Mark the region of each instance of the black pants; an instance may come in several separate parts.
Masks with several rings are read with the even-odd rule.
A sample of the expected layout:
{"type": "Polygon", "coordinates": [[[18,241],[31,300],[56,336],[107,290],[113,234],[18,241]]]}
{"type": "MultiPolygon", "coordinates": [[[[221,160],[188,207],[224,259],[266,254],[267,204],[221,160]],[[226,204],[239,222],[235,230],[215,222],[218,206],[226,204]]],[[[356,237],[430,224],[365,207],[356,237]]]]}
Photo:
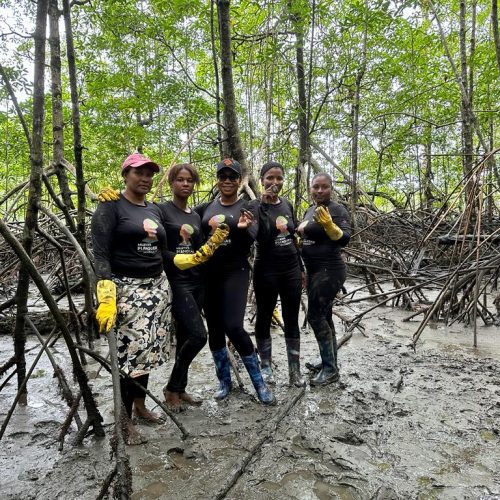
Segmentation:
{"type": "Polygon", "coordinates": [[[337,294],[341,289],[346,277],[346,273],[345,266],[331,269],[325,268],[315,269],[308,273],[307,287],[308,299],[308,308],[307,319],[313,330],[317,339],[326,338],[330,334],[335,336],[335,332],[332,319],[332,305],[337,294]]]}
{"type": "Polygon", "coordinates": [[[265,339],[270,337],[270,329],[273,312],[276,306],[278,294],[280,296],[281,302],[281,306],[286,338],[299,338],[300,332],[298,321],[302,286],[301,281],[301,272],[298,265],[294,265],[289,270],[279,273],[274,273],[266,272],[267,270],[256,267],[254,271],[254,288],[257,310],[255,329],[255,336],[259,339],[265,339]]]}
{"type": "Polygon", "coordinates": [[[235,268],[225,269],[210,268],[205,274],[205,298],[204,309],[207,322],[210,348],[214,352],[225,347],[226,343],[225,336],[227,336],[241,356],[250,356],[254,351],[254,346],[248,334],[243,327],[246,306],[249,281],[249,266],[240,266],[235,268]]]}
{"type": "Polygon", "coordinates": [[[180,283],[174,283],[172,286],[172,314],[176,323],[176,356],[175,361],[167,387],[168,391],[184,393],[187,385],[189,367],[193,360],[205,345],[207,340],[207,333],[201,315],[201,311],[203,304],[203,285],[195,283],[191,284],[180,283]]]}
{"type": "MultiPolygon", "coordinates": [[[[144,399],[146,395],[145,391],[141,388],[137,387],[134,383],[130,378],[120,377],[120,389],[123,403],[128,416],[131,417],[133,404],[135,399],[144,399]]],[[[133,380],[142,385],[146,389],[147,389],[149,377],[149,374],[145,374],[137,377],[134,377],[133,380]]]]}

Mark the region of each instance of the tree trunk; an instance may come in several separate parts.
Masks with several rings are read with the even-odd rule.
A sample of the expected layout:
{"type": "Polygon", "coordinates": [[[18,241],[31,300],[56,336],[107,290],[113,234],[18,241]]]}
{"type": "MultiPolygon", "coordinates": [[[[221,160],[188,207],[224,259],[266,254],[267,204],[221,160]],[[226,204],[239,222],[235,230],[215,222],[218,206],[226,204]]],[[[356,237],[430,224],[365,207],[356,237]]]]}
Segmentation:
{"type": "Polygon", "coordinates": [[[66,43],[72,107],[72,113],[75,166],[76,174],[77,200],[77,238],[82,248],[87,250],[85,227],[85,183],[83,175],[82,150],[81,137],[80,119],[76,71],[76,64],[70,10],[70,4],[69,0],[63,0],[63,11],[66,34],[66,43]]]}
{"type": "MultiPolygon", "coordinates": [[[[472,171],[473,165],[473,126],[469,110],[472,105],[467,68],[466,33],[466,0],[460,0],[460,25],[459,34],[460,50],[461,72],[461,79],[464,90],[461,101],[462,134],[463,148],[463,169],[464,175],[468,175],[472,171]]],[[[473,192],[471,190],[471,183],[469,183],[466,191],[467,203],[472,203],[473,192]]]]}
{"type": "Polygon", "coordinates": [[[298,113],[297,120],[299,136],[299,153],[295,176],[295,210],[297,210],[300,204],[304,190],[306,165],[309,161],[310,153],[308,142],[307,117],[307,104],[305,74],[304,63],[304,36],[303,19],[300,12],[300,7],[292,1],[289,4],[290,16],[295,37],[296,66],[297,80],[298,106],[298,113]]]}
{"type": "Polygon", "coordinates": [[[216,106],[217,136],[219,155],[221,158],[224,154],[224,145],[228,143],[222,141],[224,134],[221,125],[221,106],[220,87],[219,70],[216,50],[215,41],[214,12],[214,2],[217,0],[211,0],[210,5],[210,19],[211,41],[212,54],[214,70],[215,86],[216,106]]]}
{"type": "Polygon", "coordinates": [[[491,21],[495,48],[496,60],[499,71],[500,73],[500,38],[498,22],[498,0],[491,0],[491,21]]]}
{"type": "Polygon", "coordinates": [[[433,177],[432,166],[432,126],[428,125],[425,129],[425,170],[423,180],[423,195],[422,206],[426,208],[428,211],[432,211],[433,198],[432,189],[432,181],[433,177]]]}
{"type": "MultiPolygon", "coordinates": [[[[351,201],[351,222],[353,230],[355,225],[355,214],[358,201],[358,162],[359,124],[360,104],[361,84],[366,70],[367,48],[367,34],[368,28],[366,18],[365,23],[362,42],[361,53],[361,61],[356,76],[354,92],[351,111],[352,121],[351,163],[352,192],[351,201]]],[[[365,3],[365,16],[367,15],[368,7],[365,3]]]]}
{"type": "MultiPolygon", "coordinates": [[[[63,0],[63,11],[66,33],[66,41],[70,86],[72,107],[73,134],[76,178],[77,194],[77,231],[76,236],[83,250],[87,252],[87,247],[85,225],[85,218],[86,214],[85,207],[86,200],[85,193],[85,182],[83,174],[82,149],[79,106],[76,73],[76,62],[73,39],[69,0],[63,0]]],[[[85,308],[87,315],[86,329],[89,343],[93,337],[93,323],[91,319],[93,316],[93,291],[91,288],[91,280],[87,273],[83,270],[83,279],[85,287],[85,308]]]]}
{"type": "Polygon", "coordinates": [[[241,140],[237,116],[232,68],[232,52],[231,48],[229,0],[217,0],[219,28],[221,69],[221,73],[224,103],[224,123],[226,127],[227,145],[228,145],[227,154],[242,164],[243,171],[243,177],[247,176],[246,165],[246,160],[242,145],[241,140]]]}
{"type": "MultiPolygon", "coordinates": [[[[33,105],[32,147],[30,153],[31,168],[29,193],[22,240],[22,244],[27,254],[31,256],[33,237],[38,218],[38,207],[41,195],[43,166],[44,96],[45,54],[46,27],[48,6],[48,0],[37,0],[36,26],[34,35],[35,47],[33,105]]],[[[25,265],[21,265],[16,295],[17,303],[17,311],[14,338],[14,351],[16,359],[18,387],[21,387],[26,374],[25,345],[26,341],[25,326],[25,316],[28,312],[27,303],[30,278],[29,273],[25,265]]],[[[20,398],[20,404],[27,404],[27,389],[20,398]]]]}
{"type": "MultiPolygon", "coordinates": [[[[53,160],[64,206],[69,210],[74,208],[72,201],[66,170],[63,163],[64,155],[63,113],[62,96],[61,69],[60,46],[59,20],[60,14],[57,0],[49,0],[49,23],[50,35],[49,39],[51,59],[50,58],[51,78],[52,106],[53,153],[53,160]]],[[[68,222],[70,227],[73,226],[71,218],[68,222]]]]}

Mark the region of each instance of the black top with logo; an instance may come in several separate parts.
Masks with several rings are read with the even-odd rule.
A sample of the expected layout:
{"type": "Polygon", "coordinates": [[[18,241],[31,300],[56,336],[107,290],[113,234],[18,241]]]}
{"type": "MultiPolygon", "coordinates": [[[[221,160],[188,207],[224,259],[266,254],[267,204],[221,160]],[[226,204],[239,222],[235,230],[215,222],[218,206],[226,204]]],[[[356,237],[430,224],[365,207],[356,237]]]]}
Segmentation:
{"type": "MultiPolygon", "coordinates": [[[[201,230],[201,220],[199,215],[193,209],[189,213],[177,207],[172,201],[167,201],[169,202],[157,204],[161,211],[163,223],[166,232],[167,240],[167,247],[169,251],[174,254],[193,254],[199,249],[203,241],[203,236],[201,230]]],[[[173,260],[168,259],[165,265],[165,270],[170,282],[196,282],[201,281],[200,271],[199,266],[184,270],[180,270],[173,264],[173,260]]]]}
{"type": "Polygon", "coordinates": [[[309,207],[306,212],[302,221],[299,225],[297,231],[302,240],[302,257],[308,272],[314,272],[318,270],[326,268],[333,269],[346,266],[345,265],[341,255],[341,248],[345,246],[349,242],[351,233],[350,218],[349,214],[343,206],[334,201],[330,201],[327,207],[332,217],[333,222],[342,229],[343,235],[338,241],[334,241],[329,238],[324,229],[320,224],[314,221],[314,212],[316,205],[309,207]]]}
{"type": "Polygon", "coordinates": [[[280,198],[278,203],[274,204],[263,203],[258,200],[252,200],[249,204],[250,209],[256,216],[258,227],[256,238],[256,254],[254,266],[256,271],[270,273],[281,273],[287,271],[296,266],[302,267],[300,256],[295,243],[296,222],[292,206],[288,200],[280,198]]]}
{"type": "Polygon", "coordinates": [[[242,209],[249,209],[247,200],[239,200],[231,205],[221,205],[219,198],[211,202],[202,204],[193,209],[201,216],[201,227],[206,241],[222,221],[229,226],[229,236],[215,252],[213,256],[206,265],[210,268],[229,269],[236,267],[249,267],[248,258],[256,233],[256,225],[252,225],[247,229],[239,229],[237,226],[242,209]]]}
{"type": "Polygon", "coordinates": [[[163,262],[169,259],[166,242],[166,234],[162,222],[162,216],[159,207],[154,204],[146,202],[144,206],[137,205],[130,202],[121,194],[120,199],[116,201],[99,204],[93,216],[91,230],[96,274],[99,279],[111,279],[111,275],[123,276],[134,278],[147,278],[159,276],[163,270],[163,262]]]}

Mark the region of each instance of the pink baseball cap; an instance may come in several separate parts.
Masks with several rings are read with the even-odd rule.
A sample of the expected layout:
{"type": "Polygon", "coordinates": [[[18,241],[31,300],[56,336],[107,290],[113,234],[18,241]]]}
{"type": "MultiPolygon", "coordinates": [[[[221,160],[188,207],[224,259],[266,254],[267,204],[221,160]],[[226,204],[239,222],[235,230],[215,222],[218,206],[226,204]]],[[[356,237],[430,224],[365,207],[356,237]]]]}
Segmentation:
{"type": "Polygon", "coordinates": [[[135,168],[140,167],[146,165],[150,166],[154,172],[159,172],[160,168],[158,164],[154,162],[150,159],[143,155],[139,153],[133,153],[126,158],[121,167],[122,171],[128,167],[135,168]]]}

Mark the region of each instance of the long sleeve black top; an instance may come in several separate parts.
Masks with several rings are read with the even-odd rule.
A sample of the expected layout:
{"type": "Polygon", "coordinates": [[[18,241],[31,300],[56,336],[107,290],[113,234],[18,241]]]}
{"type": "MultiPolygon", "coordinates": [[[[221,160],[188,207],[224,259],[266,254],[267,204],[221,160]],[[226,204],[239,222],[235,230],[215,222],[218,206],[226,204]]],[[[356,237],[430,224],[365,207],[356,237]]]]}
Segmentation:
{"type": "MultiPolygon", "coordinates": [[[[194,210],[187,212],[177,207],[172,201],[167,201],[169,202],[157,204],[161,211],[163,224],[166,232],[167,242],[167,247],[170,255],[181,254],[193,254],[199,249],[203,242],[203,235],[201,229],[201,220],[199,215],[194,210]]],[[[165,266],[166,273],[171,283],[197,283],[201,281],[200,271],[199,267],[194,267],[189,269],[183,270],[178,269],[174,264],[173,259],[167,259],[165,266]]]]}
{"type": "Polygon", "coordinates": [[[135,205],[121,195],[119,200],[99,204],[92,218],[91,231],[96,274],[99,279],[111,279],[112,275],[136,278],[147,278],[159,276],[163,270],[164,263],[169,259],[166,242],[166,234],[162,222],[161,211],[157,205],[147,202],[143,206],[135,205]]]}
{"type": "Polygon", "coordinates": [[[294,235],[297,226],[293,208],[288,200],[280,198],[278,203],[274,204],[264,203],[258,200],[253,200],[248,204],[256,219],[257,224],[255,270],[259,272],[274,273],[279,273],[287,271],[296,266],[303,267],[296,244],[294,235]]]}
{"type": "Polygon", "coordinates": [[[328,268],[332,269],[345,266],[344,262],[341,255],[341,248],[348,244],[351,235],[350,216],[346,209],[341,205],[334,201],[330,201],[327,207],[332,217],[333,222],[339,226],[343,231],[343,235],[339,240],[334,241],[329,238],[324,229],[319,223],[315,222],[313,217],[316,205],[310,206],[307,210],[302,221],[297,230],[302,240],[302,257],[308,272],[313,272],[322,268],[328,268]]]}
{"type": "Polygon", "coordinates": [[[193,209],[201,216],[201,224],[202,230],[205,240],[213,233],[218,225],[223,222],[227,224],[229,228],[229,234],[227,239],[223,243],[215,252],[211,259],[207,262],[206,266],[211,269],[230,269],[235,267],[248,266],[248,258],[252,244],[255,238],[256,228],[253,224],[247,229],[241,229],[237,227],[240,216],[240,210],[249,208],[247,200],[239,200],[231,205],[221,205],[220,200],[216,199],[211,202],[202,204],[193,209]]]}

